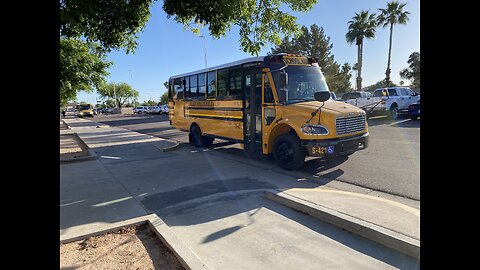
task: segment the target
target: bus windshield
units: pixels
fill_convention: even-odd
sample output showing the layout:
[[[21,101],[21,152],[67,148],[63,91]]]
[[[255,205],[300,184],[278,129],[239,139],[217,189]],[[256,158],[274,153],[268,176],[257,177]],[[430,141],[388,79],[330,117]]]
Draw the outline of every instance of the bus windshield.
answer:
[[[91,109],[91,105],[87,104],[89,105],[79,105],[79,110],[90,110]]]
[[[287,104],[305,101],[315,101],[314,94],[316,92],[325,91],[329,91],[327,84],[323,75],[319,67],[313,66],[297,66],[289,65],[284,69],[288,76],[288,82],[287,89],[288,91],[286,104]],[[279,80],[279,70],[274,70],[272,74],[277,91],[280,89]]]

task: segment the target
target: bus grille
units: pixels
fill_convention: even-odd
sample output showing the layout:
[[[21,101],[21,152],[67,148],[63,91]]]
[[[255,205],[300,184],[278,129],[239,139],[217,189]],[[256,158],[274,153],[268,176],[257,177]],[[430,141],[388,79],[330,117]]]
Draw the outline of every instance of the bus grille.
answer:
[[[363,131],[365,128],[365,116],[363,115],[358,115],[358,116],[343,118],[337,118],[336,121],[336,131],[337,135],[341,135]]]

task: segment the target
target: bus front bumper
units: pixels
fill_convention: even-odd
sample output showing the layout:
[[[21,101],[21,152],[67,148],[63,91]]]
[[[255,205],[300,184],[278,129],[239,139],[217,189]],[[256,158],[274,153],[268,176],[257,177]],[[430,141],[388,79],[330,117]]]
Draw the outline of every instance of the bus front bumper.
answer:
[[[369,132],[366,133],[346,138],[337,139],[321,140],[302,140],[302,145],[307,151],[309,156],[319,157],[323,157],[336,156],[341,155],[350,154],[356,151],[366,149],[369,143]]]

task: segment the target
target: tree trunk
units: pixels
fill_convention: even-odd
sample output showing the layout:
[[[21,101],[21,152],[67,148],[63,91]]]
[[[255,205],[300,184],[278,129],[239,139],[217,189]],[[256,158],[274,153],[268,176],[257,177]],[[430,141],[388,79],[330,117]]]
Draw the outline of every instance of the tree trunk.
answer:
[[[391,69],[390,71],[391,57],[392,40],[393,30],[393,24],[391,24],[390,29],[389,46],[388,58],[386,74],[386,79],[385,79],[387,86],[390,86],[391,82],[390,81],[390,77]]]
[[[362,66],[362,55],[363,45],[363,41],[358,44],[358,49],[357,53],[358,55],[358,59],[357,64],[358,62],[357,69],[357,76],[356,80],[357,84],[357,91],[360,91],[362,87],[362,80],[361,76]]]

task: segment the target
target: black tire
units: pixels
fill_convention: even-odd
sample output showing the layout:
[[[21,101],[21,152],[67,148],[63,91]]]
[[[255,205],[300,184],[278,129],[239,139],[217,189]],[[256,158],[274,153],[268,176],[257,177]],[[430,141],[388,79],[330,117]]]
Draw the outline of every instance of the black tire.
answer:
[[[195,124],[191,126],[189,134],[189,142],[193,145],[198,148],[201,148],[203,145],[203,135],[202,137],[201,131],[198,125]]]
[[[301,167],[304,163],[305,157],[305,153],[303,148],[301,147],[299,139],[292,133],[288,133],[280,136],[275,140],[274,144],[273,155],[275,160],[280,167],[286,170],[295,170]]]
[[[395,120],[399,119],[398,107],[395,103],[394,106],[393,104],[390,110],[389,118],[393,120]]]
[[[417,120],[418,118],[418,116],[411,116],[411,118],[410,116],[411,120]]]

